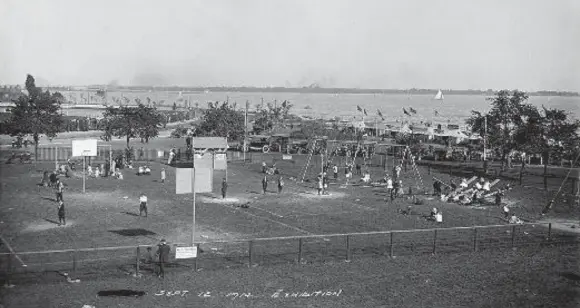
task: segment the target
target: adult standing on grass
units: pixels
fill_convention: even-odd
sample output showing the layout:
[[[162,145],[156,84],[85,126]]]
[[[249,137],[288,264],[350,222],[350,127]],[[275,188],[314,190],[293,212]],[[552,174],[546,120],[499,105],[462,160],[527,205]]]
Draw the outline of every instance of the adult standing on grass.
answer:
[[[283,177],[281,176],[279,176],[278,181],[278,193],[280,194],[282,192],[284,185]]]
[[[145,194],[141,194],[139,199],[140,201],[140,205],[139,214],[140,218],[143,212],[145,213],[145,217],[147,217],[147,197]]]
[[[62,200],[60,200],[58,205],[57,208],[59,222],[59,226],[62,225],[66,225],[65,212],[64,204]]]
[[[334,180],[336,181],[338,178],[338,167],[335,163],[333,166],[333,170]]]
[[[507,204],[506,203],[503,207],[504,218],[507,219],[509,218],[509,208]]]
[[[161,173],[161,183],[164,183],[166,179],[166,172],[165,168],[162,168]]]
[[[56,187],[56,202],[63,201],[63,194],[64,184],[59,180],[57,180]]]
[[[226,197],[226,196],[228,185],[225,177],[224,179],[223,177],[221,190],[222,194],[222,198],[225,199]]]
[[[169,262],[170,246],[168,245],[167,244],[165,239],[162,239],[160,245],[159,243],[157,253],[158,258],[158,262],[159,268],[158,277],[163,278],[164,278],[165,274],[164,267],[165,269],[165,264]]]
[[[265,175],[262,180],[263,194],[266,194],[268,183],[267,175]]]

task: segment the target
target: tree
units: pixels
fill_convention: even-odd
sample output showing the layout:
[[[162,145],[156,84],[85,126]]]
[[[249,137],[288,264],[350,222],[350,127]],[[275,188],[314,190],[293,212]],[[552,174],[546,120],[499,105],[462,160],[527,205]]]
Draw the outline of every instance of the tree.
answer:
[[[108,140],[113,136],[126,139],[127,148],[130,149],[130,139],[139,137],[148,140],[158,135],[158,129],[162,122],[162,116],[158,113],[156,109],[139,104],[137,107],[121,106],[119,107],[109,106],[103,114],[104,130],[103,139]]]
[[[256,116],[254,120],[254,132],[258,134],[264,131],[267,131],[277,127],[281,124],[285,127],[285,121],[289,116],[290,109],[294,106],[288,101],[284,101],[279,105],[271,103],[267,103],[265,107],[261,105],[257,105],[257,109]]]
[[[38,146],[40,135],[43,134],[50,138],[55,138],[63,123],[63,118],[59,111],[61,107],[59,102],[64,98],[60,93],[56,92],[52,94],[47,91],[43,92],[41,88],[36,87],[34,77],[27,74],[26,85],[27,95],[23,95],[12,102],[16,105],[11,109],[10,116],[6,126],[8,131],[11,136],[17,136],[21,137],[30,134],[33,138],[35,146],[35,159],[38,160]]]
[[[529,153],[541,154],[544,161],[544,187],[547,188],[547,166],[552,157],[560,159],[560,161],[567,157],[572,161],[575,155],[575,150],[579,140],[577,132],[580,127],[580,122],[577,120],[571,120],[568,116],[569,114],[564,110],[553,108],[549,109],[542,106],[543,113],[537,110],[530,114],[525,124],[521,126],[516,135],[516,139],[518,143],[523,145],[522,149]]]
[[[478,111],[472,111],[472,116],[465,121],[471,128],[472,132],[477,132],[486,139],[489,147],[497,149],[501,159],[502,171],[505,167],[506,158],[515,150],[518,150],[522,145],[516,138],[517,133],[529,118],[534,116],[537,108],[527,103],[528,96],[526,93],[516,90],[512,92],[505,90],[501,90],[493,97],[488,99],[491,103],[491,108],[487,114],[483,114]]]
[[[210,102],[206,111],[203,116],[202,121],[199,125],[196,132],[198,136],[206,136],[225,137],[229,140],[239,140],[244,138],[244,115],[242,112],[234,110],[232,105],[227,102],[220,103],[218,102],[212,103]]]

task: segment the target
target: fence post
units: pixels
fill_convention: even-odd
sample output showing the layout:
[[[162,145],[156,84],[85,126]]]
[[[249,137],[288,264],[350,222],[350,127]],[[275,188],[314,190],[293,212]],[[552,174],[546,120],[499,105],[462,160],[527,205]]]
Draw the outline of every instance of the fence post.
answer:
[[[434,230],[433,245],[433,254],[437,253],[436,252],[437,235],[437,229]]]
[[[473,232],[473,251],[476,252],[477,250],[477,229],[478,228],[474,227]]]
[[[198,270],[198,263],[199,247],[199,243],[198,243],[196,244],[195,245],[196,253],[196,257],[194,259],[194,272],[197,272]]]
[[[348,234],[346,237],[346,261],[349,262],[351,261],[351,257],[350,242],[350,237]]]
[[[549,223],[548,228],[548,240],[551,241],[551,235],[552,227],[552,223]]]
[[[389,251],[390,257],[393,257],[393,253],[394,251],[393,246],[394,242],[393,244],[393,239],[394,233],[392,232],[390,232],[390,253]]]
[[[253,262],[253,241],[249,241],[249,263],[248,267],[252,268],[251,267]]]
[[[516,225],[513,225],[512,228],[512,232],[511,243],[512,249],[515,245],[515,237]]]
[[[140,271],[140,246],[137,246],[136,251],[136,273],[135,271],[136,276],[138,276]]]
[[[302,258],[303,250],[302,252],[303,246],[303,239],[301,238],[299,238],[298,257],[298,263],[301,263],[302,262]]]

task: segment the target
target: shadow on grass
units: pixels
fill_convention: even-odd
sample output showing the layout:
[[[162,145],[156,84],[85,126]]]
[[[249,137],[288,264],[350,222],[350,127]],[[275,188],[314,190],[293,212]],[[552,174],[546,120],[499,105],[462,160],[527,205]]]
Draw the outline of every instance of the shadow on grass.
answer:
[[[157,235],[156,233],[151,231],[140,228],[135,228],[137,229],[130,229],[112,230],[108,230],[109,232],[124,236],[148,236]]]
[[[45,218],[44,220],[51,223],[58,225],[60,225],[60,223],[56,221],[49,219]]]
[[[565,278],[576,282],[580,282],[580,275],[576,274],[577,273],[567,272],[560,272],[559,275]]]
[[[42,199],[54,202],[56,202],[56,199],[54,198],[46,197],[42,197]]]
[[[132,216],[139,217],[139,215],[135,213],[128,212],[124,211],[126,212],[122,212],[120,213]]]

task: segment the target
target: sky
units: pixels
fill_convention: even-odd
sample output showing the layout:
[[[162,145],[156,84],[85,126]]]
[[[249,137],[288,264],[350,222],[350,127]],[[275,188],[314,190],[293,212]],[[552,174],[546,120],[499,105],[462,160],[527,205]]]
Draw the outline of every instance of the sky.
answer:
[[[481,89],[562,90],[580,91],[580,0],[549,0],[399,0],[307,0],[206,0],[109,0],[89,1],[67,0],[0,0],[0,84],[22,84],[29,73],[45,85],[79,85],[116,83],[126,85],[239,86],[275,86],[300,87],[316,83],[322,87]]]

